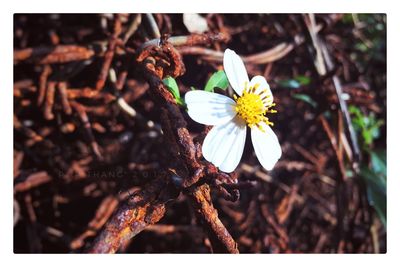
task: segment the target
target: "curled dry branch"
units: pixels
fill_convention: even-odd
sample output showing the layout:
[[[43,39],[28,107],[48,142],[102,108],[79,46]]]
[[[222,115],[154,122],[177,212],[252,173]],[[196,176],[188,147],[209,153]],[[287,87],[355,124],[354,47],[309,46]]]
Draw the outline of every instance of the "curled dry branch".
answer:
[[[154,180],[143,190],[138,192],[129,198],[128,201],[121,205],[117,211],[107,223],[98,237],[97,237],[89,251],[91,253],[115,253],[125,242],[139,233],[146,227],[159,221],[163,216],[165,212],[165,204],[174,193],[174,189],[168,186],[166,177],[161,176]]]
[[[162,78],[168,75],[175,77],[182,75],[185,70],[180,54],[170,43],[163,41],[159,44],[151,44],[140,50],[137,56],[137,61],[141,66],[144,77],[150,85],[149,90],[154,100],[160,107],[163,112],[161,120],[166,143],[171,155],[171,159],[168,174],[155,180],[145,187],[141,192],[130,198],[128,202],[122,205],[112,217],[95,241],[89,252],[96,253],[114,253],[127,239],[131,238],[151,224],[155,223],[162,218],[166,209],[165,205],[167,201],[175,199],[181,192],[187,195],[198,219],[202,224],[210,239],[214,252],[225,253],[238,253],[237,245],[218,217],[218,212],[213,206],[210,194],[210,186],[201,178],[222,176],[214,166],[199,160],[196,149],[199,145],[194,143],[186,127],[186,122],[173,97],[162,82]]]

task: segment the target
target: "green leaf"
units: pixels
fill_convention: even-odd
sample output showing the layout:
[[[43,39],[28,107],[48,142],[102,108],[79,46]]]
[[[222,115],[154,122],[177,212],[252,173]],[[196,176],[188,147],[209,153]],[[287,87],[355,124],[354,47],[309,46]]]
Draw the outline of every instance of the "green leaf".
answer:
[[[184,101],[180,96],[179,88],[177,84],[175,79],[169,76],[165,78],[164,77],[163,82],[174,97],[178,105],[184,105]]]
[[[309,85],[311,81],[311,78],[307,76],[301,75],[299,75],[295,77],[296,82],[297,81],[302,85]]]
[[[296,99],[300,100],[309,104],[315,108],[317,107],[317,103],[308,95],[304,94],[293,94],[292,97]]]
[[[381,177],[383,176],[378,174],[364,166],[363,166],[360,173],[366,183],[367,187],[367,194],[368,200],[371,206],[373,206],[376,211],[378,216],[386,229],[386,211],[387,207],[386,200],[386,177]]]
[[[386,194],[383,194],[378,191],[375,190],[374,187],[367,187],[367,196],[370,203],[374,208],[376,211],[378,216],[385,228],[386,228],[386,208],[387,210],[386,203]]]
[[[224,71],[222,70],[221,70],[214,73],[213,74],[208,81],[204,89],[206,91],[210,92],[214,92],[214,88],[220,88],[224,90],[227,89],[229,84],[228,81],[227,77]]]
[[[278,81],[278,84],[283,87],[294,89],[300,88],[302,86],[309,85],[311,81],[311,78],[303,75],[299,75],[295,77],[293,78],[295,79],[290,79]]]
[[[372,168],[375,173],[383,175],[385,178],[387,174],[386,159],[386,152],[385,150],[381,150],[379,151],[373,151],[370,153],[371,157],[371,162]]]
[[[372,144],[375,139],[379,138],[380,134],[380,128],[384,123],[383,119],[378,121],[374,113],[370,112],[368,116],[365,116],[358,107],[350,106],[349,111],[352,116],[352,123],[356,131],[362,138],[363,144],[363,148],[368,148]]]
[[[359,42],[355,44],[355,48],[360,51],[362,52],[366,52],[370,49],[368,47],[365,43]]]
[[[373,206],[382,222],[386,226],[386,203],[387,173],[386,154],[386,150],[379,150],[375,151],[370,151],[371,161],[371,169],[364,165],[361,168],[361,176],[366,183],[367,187],[367,194],[369,203]]]
[[[373,137],[370,131],[364,130],[363,129],[362,134],[363,138],[366,145],[368,145],[372,144],[373,140]]]
[[[349,23],[353,24],[353,18],[351,14],[344,14],[342,18],[343,23],[347,24],[351,24]]]
[[[169,76],[163,79],[163,83],[167,86],[168,90],[172,93],[175,98],[179,98],[180,96],[179,88],[177,84],[175,79]]]
[[[185,102],[183,98],[179,97],[180,98],[176,98],[176,101],[178,105],[185,106]]]
[[[283,80],[278,82],[279,85],[283,87],[295,89],[300,88],[301,86],[300,82],[297,81],[293,79],[288,79],[290,80]]]
[[[353,105],[349,105],[348,109],[351,115],[352,114],[356,114],[360,112],[359,108],[357,108],[357,107]]]

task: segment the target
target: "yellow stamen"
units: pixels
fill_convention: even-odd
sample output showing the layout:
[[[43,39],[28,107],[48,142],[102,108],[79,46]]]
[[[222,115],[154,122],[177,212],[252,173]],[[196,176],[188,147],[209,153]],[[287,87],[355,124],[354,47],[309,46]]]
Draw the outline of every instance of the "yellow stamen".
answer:
[[[238,114],[247,124],[251,128],[255,126],[259,128],[262,132],[263,130],[260,123],[263,122],[268,125],[274,126],[273,125],[266,116],[267,113],[275,113],[278,111],[271,109],[276,103],[268,103],[267,99],[271,97],[266,90],[256,93],[255,92],[260,85],[256,83],[254,86],[248,87],[246,82],[245,89],[241,97],[234,96],[236,103],[235,109]]]

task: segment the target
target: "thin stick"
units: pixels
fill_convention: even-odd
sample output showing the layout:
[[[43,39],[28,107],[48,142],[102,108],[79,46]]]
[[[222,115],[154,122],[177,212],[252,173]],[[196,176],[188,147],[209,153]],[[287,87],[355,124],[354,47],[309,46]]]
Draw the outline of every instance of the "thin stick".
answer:
[[[330,56],[327,48],[325,43],[317,34],[318,30],[315,22],[315,18],[313,14],[309,14],[308,17],[304,15],[304,20],[309,31],[315,48],[317,52],[317,58],[315,62],[316,69],[321,76],[325,75],[329,71],[334,71],[334,65]],[[356,133],[355,133],[348,110],[347,104],[342,96],[343,90],[338,76],[335,73],[332,78],[336,93],[339,103],[340,109],[343,115],[344,119],[346,123],[346,127],[349,133],[354,154],[353,163],[353,168],[357,173],[359,168],[359,163],[361,160],[361,155]]]
[[[14,186],[14,191],[18,193],[25,192],[44,184],[48,183],[52,181],[52,177],[50,177],[46,171],[42,171],[31,174],[27,178],[23,180],[25,181],[17,182]]]
[[[358,166],[361,161],[361,155],[357,137],[356,133],[352,124],[346,101],[342,98],[343,91],[340,80],[337,75],[333,75],[332,79],[335,87],[339,103],[340,109],[343,115],[347,130],[348,130],[354,154],[353,166],[354,170],[358,171],[359,166]],[[328,51],[326,45],[321,41],[323,55],[329,71],[333,70],[334,66]]]
[[[324,62],[324,58],[323,58],[321,49],[320,45],[320,41],[317,34],[316,27],[315,17],[314,14],[308,14],[308,16],[304,16],[305,21],[311,37],[314,47],[316,51],[316,55],[314,63],[318,72],[321,76],[325,75],[327,71]]]
[[[104,158],[103,157],[100,152],[99,146],[94,137],[91,125],[88,117],[84,107],[80,104],[74,101],[71,101],[71,105],[73,109],[77,112],[79,117],[88,136],[90,142],[90,146],[91,146],[93,151],[98,158],[98,159],[102,160]]]
[[[125,45],[130,38],[136,31],[140,25],[141,23],[142,18],[141,14],[137,14],[133,20],[132,21],[122,40]]]
[[[47,80],[49,76],[51,73],[51,68],[49,65],[45,65],[39,79],[39,92],[37,101],[37,105],[40,106],[43,104],[46,92]]]
[[[27,144],[28,147],[38,142],[40,142],[44,140],[44,138],[40,135],[31,129],[23,125],[14,113],[14,122],[13,124],[15,129],[20,131],[24,134],[31,140],[28,141],[32,141],[28,144],[30,145]]]
[[[319,120],[320,120],[325,131],[328,137],[331,144],[332,148],[335,153],[337,160],[337,161],[341,175],[341,180],[346,180],[346,172],[343,161],[342,160],[342,155],[340,154],[338,142],[338,138],[336,138],[333,132],[326,119],[325,119],[322,114],[320,117],[319,115]]]
[[[63,109],[66,114],[70,115],[72,112],[71,106],[70,106],[68,98],[67,87],[67,83],[65,82],[59,82],[58,84],[58,88],[60,95]]]
[[[51,80],[48,84],[47,88],[46,97],[46,101],[44,105],[44,117],[48,120],[52,120],[54,117],[53,111],[52,111],[54,103],[55,92],[56,82],[52,81]]]
[[[146,17],[150,25],[151,30],[154,38],[160,38],[161,36],[158,26],[152,14],[148,13],[147,12]]]
[[[243,62],[251,64],[264,64],[276,61],[282,58],[288,54],[294,49],[294,45],[284,42],[270,49],[263,52],[247,56],[242,56]],[[218,51],[201,47],[191,46],[193,47],[182,47],[177,50],[183,55],[189,54],[194,55],[201,55],[205,59],[209,61],[216,62],[222,62],[224,53],[222,51]]]
[[[212,244],[213,250],[216,252],[225,252],[237,254],[239,251],[237,247],[237,244],[219,219],[217,211],[213,206],[211,199],[209,186],[205,184],[196,188],[193,192],[189,194],[191,202],[196,211],[196,215],[203,224],[209,234],[210,240]]]
[[[109,43],[108,48],[105,54],[103,63],[102,68],[99,75],[98,80],[95,87],[97,91],[100,91],[104,87],[111,64],[114,57],[115,49],[117,45],[117,41],[118,37],[121,33],[122,27],[120,17],[119,15],[115,15],[114,24],[114,30],[112,35],[109,40]]]
[[[88,48],[83,46],[69,45],[59,45],[52,47],[42,47],[28,48],[14,51],[14,65],[23,62],[33,63],[40,64],[46,64],[65,63],[75,61],[86,60],[91,58],[95,54],[94,50]]]

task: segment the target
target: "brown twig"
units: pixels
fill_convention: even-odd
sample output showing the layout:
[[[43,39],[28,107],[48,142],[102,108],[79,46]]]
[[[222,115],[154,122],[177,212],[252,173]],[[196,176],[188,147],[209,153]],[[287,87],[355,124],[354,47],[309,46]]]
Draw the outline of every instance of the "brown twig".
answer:
[[[197,187],[189,194],[192,206],[194,207],[197,216],[205,227],[209,235],[212,246],[214,252],[223,253],[240,253],[237,247],[237,243],[233,239],[228,231],[222,223],[218,217],[218,212],[213,206],[211,199],[209,186],[205,183],[204,185]]]
[[[125,45],[130,38],[136,31],[140,25],[141,23],[142,18],[141,14],[136,14],[134,18],[130,24],[127,30],[124,35],[123,40],[123,42]]]
[[[51,68],[49,65],[45,65],[39,79],[39,92],[37,101],[37,105],[40,106],[42,105],[45,97],[47,85],[47,80],[49,76],[51,73]]]
[[[14,128],[19,131],[20,131],[27,136],[30,140],[27,141],[27,144],[33,145],[35,143],[43,141],[44,139],[43,137],[31,129],[27,127],[26,127],[18,120],[17,116],[14,115]]]
[[[118,38],[122,31],[120,15],[116,14],[118,15],[115,15],[113,33],[109,40],[108,48],[105,54],[103,64],[99,75],[98,78],[95,89],[99,91],[104,87],[106,80],[112,61],[114,57],[115,50],[117,46],[118,40]]]
[[[46,100],[44,104],[44,116],[47,120],[51,120],[54,118],[53,109],[55,96],[56,82],[54,81],[50,81],[48,84],[46,92]]]
[[[161,235],[172,234],[180,231],[182,232],[186,232],[190,234],[199,235],[203,235],[203,232],[201,228],[193,225],[170,225],[160,224],[157,224],[153,225],[149,225],[145,230],[145,231],[154,232]]]
[[[319,118],[324,129],[328,137],[331,144],[332,148],[335,153],[337,161],[338,166],[341,174],[341,180],[345,181],[346,179],[346,171],[343,160],[343,155],[340,151],[339,146],[339,138],[341,137],[336,138],[334,134],[326,119],[325,119],[322,114]]]
[[[61,98],[62,106],[65,113],[69,115],[73,112],[72,111],[71,107],[69,103],[67,89],[67,83],[65,82],[59,82],[58,84],[58,88],[59,94]]]
[[[102,160],[103,158],[102,154],[101,154],[99,146],[94,137],[91,125],[85,109],[82,105],[74,101],[71,101],[70,103],[73,109],[77,112],[80,119],[86,132],[90,142],[90,146],[91,146],[93,151],[98,158],[98,159]]]
[[[95,54],[93,50],[83,46],[71,45],[60,45],[52,47],[42,47],[28,48],[14,51],[14,64],[17,64],[21,62],[25,62],[39,64],[44,64],[65,63],[74,61],[78,61],[90,59]]]
[[[161,176],[151,182],[145,189],[138,192],[129,198],[129,200],[121,206],[107,223],[104,229],[96,239],[89,251],[91,253],[115,253],[120,247],[124,243],[142,231],[146,227],[159,221],[163,216],[165,212],[165,203],[172,197],[176,197],[176,191],[170,186],[168,186],[167,177]]]
[[[294,49],[294,45],[284,42],[266,51],[259,53],[247,56],[242,56],[243,62],[251,64],[264,64],[273,62],[278,60],[284,57]],[[192,47],[183,47],[179,48],[179,52],[183,55],[189,54],[194,55],[201,55],[205,59],[209,61],[216,62],[222,62],[223,58],[223,52],[205,48],[201,47],[191,46]]]
[[[161,47],[151,46],[138,55],[138,61],[143,62],[144,74],[150,85],[150,89],[159,103],[165,107],[166,120],[162,120],[163,124],[163,130],[167,137],[171,146],[179,150],[179,156],[175,159],[182,162],[186,167],[175,172],[179,174],[182,173],[188,178],[194,177],[201,177],[200,173],[206,169],[206,168],[196,160],[196,148],[191,137],[186,127],[186,123],[171,94],[165,87],[162,82],[163,75],[170,75],[175,77],[183,73],[184,67],[179,54],[169,43],[165,43]],[[221,252],[238,253],[236,242],[232,238],[229,233],[218,218],[217,211],[213,208],[207,184],[207,186],[197,186],[193,189],[188,191],[193,203],[196,208],[198,217],[205,227],[208,233],[215,252]],[[170,66],[174,68],[161,69],[151,61],[145,60],[150,57],[160,60],[168,56],[171,59]],[[166,54],[163,58],[161,54]]]
[[[180,50],[183,49],[184,51],[184,47],[192,47],[198,45],[210,45],[217,42],[226,42],[229,40],[230,36],[224,33],[219,33],[215,34],[211,33],[206,33],[202,34],[193,34],[185,36],[174,36],[167,38],[167,42],[178,49],[178,51],[182,53]],[[141,45],[137,52],[138,54],[145,49],[151,46],[158,46],[162,40],[159,38],[154,39],[150,40]]]
[[[272,227],[286,245],[289,241],[289,238],[285,230],[276,220],[273,214],[269,209],[267,204],[263,204],[260,206],[261,212],[261,213],[268,223]]]
[[[164,43],[160,46],[149,46],[141,50],[136,60],[142,65],[144,75],[150,86],[150,91],[154,99],[164,109],[162,123],[164,134],[173,158],[169,174],[165,177],[154,180],[127,203],[122,205],[107,224],[105,228],[95,241],[90,251],[96,253],[108,253],[117,251],[119,247],[147,226],[156,222],[164,215],[166,200],[175,199],[177,195],[176,187],[180,190],[184,189],[183,185],[189,186],[196,182],[203,176],[203,172],[207,169],[207,176],[212,172],[216,172],[216,168],[207,168],[196,159],[196,147],[186,127],[186,123],[173,97],[163,84],[162,79],[165,75],[177,76],[183,74],[184,66],[179,54],[169,43]],[[221,252],[238,253],[237,245],[218,217],[217,211],[213,206],[211,199],[209,186],[206,184],[193,186],[184,190],[196,211],[196,216],[206,229],[215,252]],[[189,178],[191,182],[187,185],[183,181]],[[175,187],[167,186],[174,183]]]
[[[94,217],[88,224],[88,228],[81,234],[70,243],[70,247],[75,250],[82,247],[86,238],[96,235],[97,231],[101,229],[110,217],[114,211],[117,207],[118,203],[118,199],[114,196],[109,196],[104,198],[97,209],[96,213]]]
[[[42,171],[35,173],[31,174],[21,182],[17,182],[14,186],[14,191],[18,193],[28,191],[34,188],[49,182],[52,180],[51,175],[50,177],[46,171]]]
[[[24,202],[27,214],[27,216],[30,222],[31,223],[27,225],[27,234],[29,239],[28,244],[32,253],[37,253],[41,252],[42,248],[42,243],[38,232],[37,221],[37,217],[35,209],[32,202],[32,197],[30,193],[28,193],[24,195]]]

